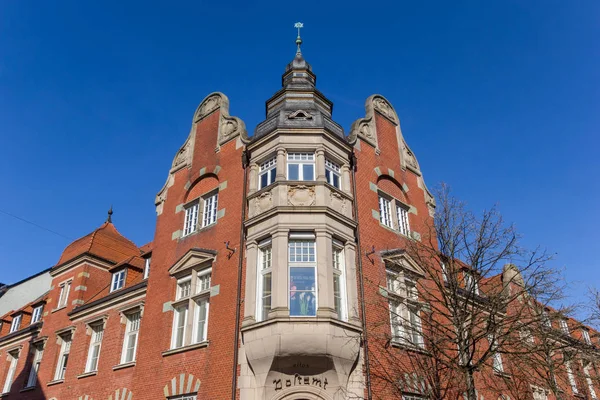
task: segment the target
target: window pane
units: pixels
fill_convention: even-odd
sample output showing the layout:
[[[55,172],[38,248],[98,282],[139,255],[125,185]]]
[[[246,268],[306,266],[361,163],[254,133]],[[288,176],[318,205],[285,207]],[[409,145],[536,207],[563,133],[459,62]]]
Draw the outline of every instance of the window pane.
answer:
[[[299,180],[299,165],[297,164],[289,164],[288,167],[288,180]]]
[[[196,337],[196,342],[201,342],[206,340],[205,334],[207,319],[207,300],[203,300],[197,303],[197,314]]]
[[[261,189],[269,185],[269,172],[265,172],[267,173],[263,173],[260,178],[260,187]]]
[[[340,287],[340,276],[338,275],[334,275],[334,304],[335,310],[338,314],[338,318],[342,319],[342,301]]]
[[[290,315],[295,316],[312,316],[316,315],[316,303],[315,280],[315,267],[290,267]]]
[[[307,181],[310,180],[314,180],[314,164],[304,164],[303,167],[303,180]]]
[[[262,311],[261,320],[266,320],[269,312],[271,308],[271,291],[272,283],[271,272],[263,274],[262,287],[262,297],[261,301],[262,301],[261,307]]]

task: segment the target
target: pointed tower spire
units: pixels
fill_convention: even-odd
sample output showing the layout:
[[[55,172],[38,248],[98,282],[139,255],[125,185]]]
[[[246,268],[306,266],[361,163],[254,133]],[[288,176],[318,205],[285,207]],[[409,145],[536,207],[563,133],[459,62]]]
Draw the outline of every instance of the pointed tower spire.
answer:
[[[113,209],[112,204],[110,208],[111,209],[109,209],[107,218],[106,223],[112,223],[112,219]]]
[[[301,55],[301,47],[302,41],[300,33],[300,29],[303,28],[303,24],[302,22],[298,22],[296,23],[295,23],[294,27],[298,29],[298,35],[296,39],[297,51],[296,53],[297,55]]]

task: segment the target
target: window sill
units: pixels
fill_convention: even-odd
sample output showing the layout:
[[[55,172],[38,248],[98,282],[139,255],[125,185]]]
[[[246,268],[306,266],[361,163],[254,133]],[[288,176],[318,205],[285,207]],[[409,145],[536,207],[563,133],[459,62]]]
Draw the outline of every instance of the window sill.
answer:
[[[0,396],[0,398],[4,398],[9,396],[10,392],[4,392],[6,393],[1,393]]]
[[[494,375],[504,378],[509,379],[511,378],[511,375],[503,371],[499,371],[495,370],[493,371]]]
[[[64,381],[64,379],[57,379],[59,380],[54,380],[47,383],[47,386],[51,386],[63,383]]]
[[[97,375],[97,371],[89,371],[91,372],[86,372],[82,374],[76,376],[78,377],[75,378],[80,379],[88,377]]]
[[[198,343],[181,347],[173,349],[168,350],[163,352],[162,355],[164,357],[193,350],[206,347],[210,344],[207,340],[202,342]]]
[[[128,368],[133,367],[136,365],[136,361],[132,361],[132,362],[125,363],[116,365],[112,367],[113,371],[124,369]]]
[[[20,389],[20,393],[25,392],[31,391],[37,388],[36,387],[35,385],[33,386],[27,387],[22,389],[21,391]]]
[[[215,226],[216,226],[217,222],[215,220],[215,222],[205,226],[201,227],[200,227],[193,232],[190,233],[186,235],[181,234],[183,235],[177,240],[184,240],[188,238],[206,231]]]
[[[63,306],[56,308],[51,311],[51,313],[54,313],[61,310],[66,308],[66,305],[63,305]]]
[[[416,346],[412,344],[392,339],[391,338],[390,343],[392,347],[409,351],[426,355],[430,355],[430,353],[426,351],[423,347]]]

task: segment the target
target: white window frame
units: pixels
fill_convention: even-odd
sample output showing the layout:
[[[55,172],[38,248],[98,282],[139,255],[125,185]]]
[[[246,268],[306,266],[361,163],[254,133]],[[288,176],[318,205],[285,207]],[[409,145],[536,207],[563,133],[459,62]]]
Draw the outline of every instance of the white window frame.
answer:
[[[42,314],[44,306],[43,304],[38,306],[37,306],[33,309],[32,313],[31,324],[32,324],[36,323],[40,321],[42,317]]]
[[[11,358],[6,378],[3,387],[2,394],[9,393],[11,389],[15,376],[16,369],[19,357],[19,351],[15,350],[7,353]]]
[[[66,333],[59,336],[61,340],[61,344],[58,359],[55,373],[54,380],[63,380],[65,377],[72,341],[72,333]]]
[[[111,279],[111,286],[110,291],[111,293],[117,290],[119,290],[125,287],[126,280],[127,270],[126,268],[123,269],[113,273]]]
[[[344,250],[344,244],[341,242],[334,239],[332,241],[332,259],[333,265],[334,307],[338,317],[338,319],[346,321],[347,319],[347,298],[345,257]],[[336,289],[336,283],[340,286]],[[338,292],[339,296],[335,295],[336,291]]]
[[[272,303],[272,288],[273,284],[272,279],[272,241],[270,238],[262,241],[258,244],[257,275],[257,286],[256,309],[256,321],[258,322],[266,320]],[[264,299],[269,298],[268,310],[265,306],[266,303]],[[265,281],[270,281],[270,287],[265,287]]]
[[[173,397],[169,397],[169,400],[197,400],[197,395],[185,394],[187,395],[181,395]]]
[[[185,206],[184,225],[183,232],[182,236],[187,236],[197,231],[198,229],[199,210],[200,204],[200,199],[197,199]]]
[[[409,217],[409,210],[406,206],[402,205],[397,202],[396,205],[396,214],[398,226],[398,231],[403,235],[408,236],[410,232]]]
[[[43,347],[43,343],[34,344],[34,356],[32,362],[30,371],[25,388],[31,388],[36,386],[38,379],[38,374],[41,362],[43,355],[44,348]]]
[[[314,234],[310,233],[293,233],[289,234],[288,245],[288,294],[287,294],[289,305],[290,317],[316,317],[316,313],[318,306],[318,292],[317,251],[316,238]],[[305,297],[308,302],[312,301],[305,293],[310,293],[314,298],[314,314],[302,314],[301,312],[295,315],[292,314],[292,289],[291,284],[292,276],[291,274],[292,268],[312,268],[314,275],[314,288],[311,290],[294,290],[294,296],[298,296],[298,301],[303,301]],[[307,249],[307,256],[304,261],[303,249],[305,246]],[[301,249],[300,254],[296,251],[292,252],[292,247]],[[310,251],[311,247],[313,249],[312,258]],[[300,258],[298,261],[298,254]]]
[[[571,387],[571,389],[574,395],[580,394],[578,389],[577,384],[574,373],[571,366],[571,362],[572,361],[568,360],[565,363],[565,367],[567,374],[568,381]]]
[[[94,372],[98,370],[98,366],[100,354],[101,347],[104,331],[104,321],[98,323],[90,324],[91,335],[86,364],[85,369],[86,373],[90,372]]]
[[[287,179],[290,180],[290,165],[298,165],[298,177],[297,181],[314,181],[316,173],[316,165],[315,156],[314,152],[291,152],[287,154],[287,165],[286,169],[287,173]],[[312,165],[313,172],[312,177],[305,177],[303,165]]]
[[[14,316],[11,322],[11,326],[9,332],[10,334],[19,330],[21,326],[22,316],[22,314],[17,314],[19,315]]]
[[[259,190],[270,185],[274,183],[275,179],[276,171],[276,157],[274,156],[269,159],[261,163],[259,167],[258,186]],[[262,177],[266,176],[267,181],[263,186]]]
[[[148,279],[150,271],[151,263],[151,257],[149,257],[145,259],[145,261],[144,274],[143,279]]]
[[[327,158],[325,160],[325,173],[327,182],[331,185],[339,189],[343,188],[342,187],[342,180],[341,169],[340,165],[334,162]],[[337,184],[335,183],[336,179],[337,177]]]
[[[139,340],[139,333],[142,315],[141,309],[136,309],[134,310],[129,310],[124,316],[126,320],[126,324],[122,350],[120,363],[125,364],[135,362],[137,355],[137,347]],[[130,354],[129,350],[133,348]],[[128,357],[129,353],[132,357]]]
[[[591,376],[589,371],[590,363],[587,364],[583,366],[583,370],[587,386],[588,386],[588,390],[592,399],[597,399],[597,395],[596,394]]]
[[[70,293],[70,289],[72,281],[70,280],[64,282],[59,285],[61,289],[60,291],[59,298],[57,306],[57,309],[59,309],[67,306],[68,302],[68,297]]]
[[[561,330],[564,334],[569,335],[570,335],[570,332],[567,319],[561,318],[559,323],[560,323]]]
[[[412,275],[407,273],[403,270],[398,270],[386,269],[386,285],[388,296],[388,301],[390,312],[390,325],[392,341],[403,343],[422,349],[424,348],[424,340],[420,313],[421,305],[419,302],[419,298],[416,279]]]
[[[464,271],[464,279],[465,291],[469,292],[473,292],[476,296],[480,294],[478,281],[473,272],[469,271]]]
[[[497,340],[490,336],[488,340],[490,344],[490,350],[492,353],[492,368],[494,372],[499,373],[504,373],[503,361],[502,358],[501,354],[498,350]]]
[[[391,199],[386,196],[379,194],[379,203],[380,223],[390,228],[390,229],[394,229],[391,207]]]
[[[174,312],[171,339],[171,349],[180,348],[199,343],[208,341],[208,327],[210,311],[210,300],[212,272],[212,267],[199,269],[192,269],[190,274],[181,277],[177,280],[176,299],[173,305]],[[202,315],[204,310],[204,324],[201,331],[199,325]]]
[[[590,345],[592,344],[590,335],[588,330],[586,329],[582,329],[582,336],[586,344]]]
[[[217,222],[218,204],[218,192],[207,195],[203,198],[203,209],[202,228],[209,226]]]

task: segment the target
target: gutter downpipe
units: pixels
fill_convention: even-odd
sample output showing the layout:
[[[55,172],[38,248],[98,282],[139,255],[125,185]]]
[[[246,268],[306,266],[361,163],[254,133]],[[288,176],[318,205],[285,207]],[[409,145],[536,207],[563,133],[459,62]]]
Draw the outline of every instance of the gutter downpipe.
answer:
[[[239,338],[241,334],[239,331],[241,308],[242,270],[243,266],[244,242],[245,231],[244,226],[246,215],[246,202],[247,180],[247,168],[249,164],[249,156],[245,147],[242,154],[242,166],[244,170],[244,177],[242,199],[242,211],[240,237],[239,242],[240,251],[238,256],[239,260],[238,265],[237,288],[236,301],[236,314],[234,332],[234,356],[232,372],[232,400],[236,400],[237,388],[237,371],[239,351]]]
[[[365,363],[366,382],[367,390],[367,399],[371,400],[372,398],[371,380],[368,343],[368,339],[366,319],[366,308],[364,298],[364,281],[362,261],[362,253],[359,229],[358,214],[358,206],[356,184],[356,179],[357,159],[353,149],[352,151],[351,156],[352,179],[354,199],[353,204],[355,218],[357,223],[356,232],[356,242],[358,249],[358,263],[359,285],[359,290],[361,307],[363,335],[363,340]]]

